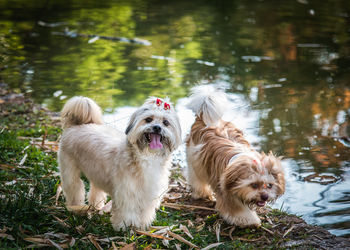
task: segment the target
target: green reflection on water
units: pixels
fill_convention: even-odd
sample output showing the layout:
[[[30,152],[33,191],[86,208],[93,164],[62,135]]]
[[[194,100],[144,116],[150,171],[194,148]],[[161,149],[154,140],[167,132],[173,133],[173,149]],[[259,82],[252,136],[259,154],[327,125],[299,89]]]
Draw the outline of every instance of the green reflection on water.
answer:
[[[39,103],[43,103],[53,110],[58,111],[69,96],[82,95],[92,97],[106,110],[124,106],[138,106],[149,96],[170,96],[173,102],[187,95],[190,87],[198,83],[226,83],[229,87],[228,91],[242,93],[254,109],[259,111],[259,137],[264,138],[259,146],[265,151],[272,150],[293,159],[306,161],[312,168],[299,163],[299,172],[332,173],[341,179],[344,172],[344,166],[348,166],[349,147],[342,141],[350,137],[350,31],[350,7],[348,0],[304,1],[289,0],[285,1],[108,1],[88,1],[0,0],[0,80],[13,88],[28,92]],[[151,46],[101,39],[92,42],[91,38],[58,35],[66,29],[82,34],[101,35],[112,37],[141,38],[151,42]]]
[[[89,1],[83,4],[78,1],[1,1],[0,6],[2,10],[0,24],[2,79],[13,87],[32,89],[34,98],[45,103],[52,109],[59,110],[62,105],[62,101],[51,96],[56,91],[61,89],[66,96],[85,95],[96,99],[103,108],[127,105],[139,105],[149,95],[171,96],[174,100],[187,94],[188,86],[200,82],[227,81],[234,90],[240,89],[247,90],[254,85],[275,83],[279,78],[286,78],[294,84],[329,84],[325,80],[332,76],[332,84],[344,84],[344,66],[348,65],[349,43],[348,23],[346,19],[349,9],[345,1],[324,1],[320,3],[301,4],[296,1],[276,2],[247,2],[243,1],[191,2],[182,1],[162,3],[151,1],[116,1],[108,3]],[[90,44],[88,38],[60,36],[54,32],[61,32],[66,28],[79,33],[131,38],[137,37],[149,40],[153,45],[147,46],[100,39]],[[39,26],[39,21],[43,21],[53,27]]]

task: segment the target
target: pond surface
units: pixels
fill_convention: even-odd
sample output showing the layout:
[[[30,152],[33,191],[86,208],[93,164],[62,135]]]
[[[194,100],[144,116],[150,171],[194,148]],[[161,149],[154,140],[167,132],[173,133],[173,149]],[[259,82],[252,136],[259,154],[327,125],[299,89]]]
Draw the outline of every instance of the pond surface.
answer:
[[[347,0],[325,1],[298,0],[276,1],[145,1],[141,0],[129,1],[52,1],[34,0],[20,1],[0,0],[0,81],[8,84],[14,89],[30,93],[35,100],[53,110],[58,111],[69,96],[84,95],[95,99],[106,112],[105,120],[110,124],[122,129],[130,113],[149,96],[169,96],[177,105],[185,132],[191,124],[193,115],[183,107],[190,87],[196,84],[217,84],[225,87],[232,100],[232,106],[228,107],[224,117],[243,129],[249,140],[258,150],[271,151],[284,156],[284,163],[287,179],[287,192],[274,206],[300,215],[310,223],[321,225],[334,234],[350,237],[350,6]],[[180,149],[179,158],[184,157]]]

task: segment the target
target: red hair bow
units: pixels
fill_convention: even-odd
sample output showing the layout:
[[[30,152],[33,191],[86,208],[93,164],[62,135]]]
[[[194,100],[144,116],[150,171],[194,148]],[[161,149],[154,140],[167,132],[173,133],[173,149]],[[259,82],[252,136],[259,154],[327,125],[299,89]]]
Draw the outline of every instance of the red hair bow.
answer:
[[[164,105],[164,110],[170,110],[170,104],[169,104],[165,102]],[[161,106],[162,104],[162,99],[161,101],[158,97],[156,100],[156,104],[157,106]]]
[[[170,109],[170,105],[168,103],[164,103],[164,108],[165,110],[169,110]]]
[[[158,97],[156,100],[156,105],[159,106],[163,103],[162,102]]]

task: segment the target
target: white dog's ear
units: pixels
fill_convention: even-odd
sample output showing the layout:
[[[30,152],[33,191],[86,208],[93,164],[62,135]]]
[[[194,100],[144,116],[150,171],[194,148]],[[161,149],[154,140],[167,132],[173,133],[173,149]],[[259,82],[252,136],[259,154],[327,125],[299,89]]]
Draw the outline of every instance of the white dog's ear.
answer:
[[[144,108],[141,109],[139,109],[135,111],[132,115],[130,119],[127,127],[125,131],[126,136],[133,128],[135,126],[136,120],[137,117],[146,111],[150,109]]]
[[[133,127],[133,123],[130,123],[126,129],[125,134],[127,135]]]

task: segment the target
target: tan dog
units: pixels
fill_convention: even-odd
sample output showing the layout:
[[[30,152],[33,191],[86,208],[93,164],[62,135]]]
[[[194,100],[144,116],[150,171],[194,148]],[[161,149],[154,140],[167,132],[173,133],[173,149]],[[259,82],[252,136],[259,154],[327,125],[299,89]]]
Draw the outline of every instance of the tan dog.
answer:
[[[212,86],[200,86],[194,88],[188,107],[194,111],[196,115],[196,120],[192,126],[190,134],[187,140],[187,158],[188,164],[187,179],[193,190],[193,198],[210,198],[214,192],[217,200],[216,207],[221,215],[227,222],[241,227],[254,226],[258,226],[262,223],[254,210],[255,205],[261,207],[267,202],[273,201],[285,192],[285,183],[283,170],[281,166],[280,158],[275,157],[272,153],[266,154],[255,151],[245,139],[242,132],[238,129],[230,122],[226,122],[221,119],[226,103],[226,98],[225,93],[216,91]]]
[[[165,100],[151,97],[132,115],[125,134],[107,126],[102,125],[102,115],[101,110],[94,101],[85,97],[74,97],[67,102],[61,113],[64,130],[60,144],[58,156],[62,186],[67,206],[84,205],[85,195],[85,188],[80,176],[82,172],[90,182],[90,189],[88,197],[89,204],[99,208],[103,207],[108,193],[112,199],[112,215],[111,219],[113,227],[117,230],[129,226],[144,228],[149,226],[155,217],[155,211],[159,207],[162,196],[167,192],[171,153],[181,144],[181,131],[177,115],[173,107]]]

